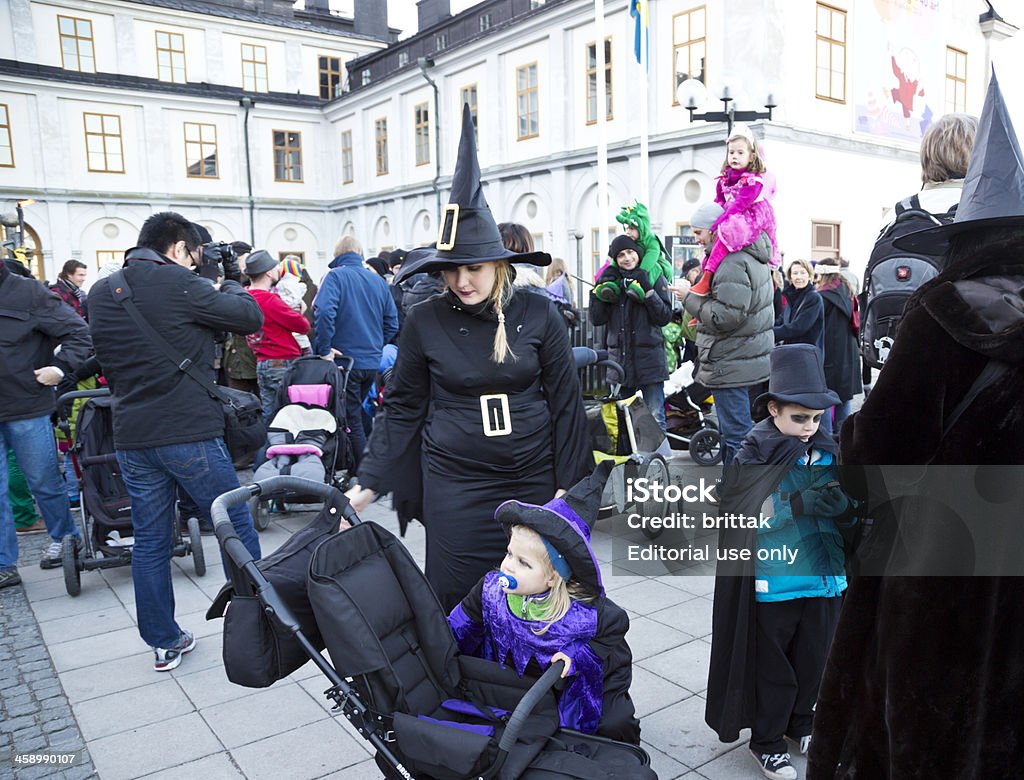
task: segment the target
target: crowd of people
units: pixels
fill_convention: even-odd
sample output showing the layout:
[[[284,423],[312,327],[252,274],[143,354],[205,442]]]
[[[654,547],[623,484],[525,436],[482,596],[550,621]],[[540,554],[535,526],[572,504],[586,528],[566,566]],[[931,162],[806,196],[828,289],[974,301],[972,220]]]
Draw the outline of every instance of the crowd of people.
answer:
[[[484,196],[472,121],[467,111],[449,201],[435,245],[367,258],[355,236],[341,237],[328,271],[316,284],[296,255],[281,259],[244,243],[216,244],[200,226],[171,211],[150,216],[122,265],[106,268],[85,295],[85,264],[69,260],[49,290],[13,262],[0,265],[0,448],[9,461],[0,471],[0,588],[18,585],[18,534],[46,531],[51,539],[40,566],[61,566],[62,546],[82,544],[73,515],[75,472],[57,445],[74,431],[54,432],[55,388],[109,387],[118,470],[131,497],[133,578],[139,635],[153,650],[156,671],[175,669],[196,645],[195,635],[176,621],[170,563],[175,524],[195,515],[208,524],[212,499],[240,485],[236,469],[261,464],[265,452],[229,453],[222,405],[208,387],[210,380],[258,395],[265,425],[274,418],[288,371],[305,355],[337,364],[346,377],[343,424],[350,449],[348,497],[357,513],[388,492],[403,523],[416,518],[426,529],[426,573],[462,652],[513,665],[521,676],[564,662],[558,714],[562,726],[638,744],[641,730],[629,694],[631,670],[627,615],[607,597],[589,539],[610,462],[596,468],[570,338],[581,314],[565,264],[536,249],[523,225],[495,222]],[[757,138],[745,127],[730,134],[714,200],[698,206],[690,221],[705,258],[676,279],[643,203],[626,207],[589,294],[588,316],[623,373],[615,378],[624,397],[638,393],[665,429],[664,383],[680,361],[676,345],[690,337],[693,379],[712,392],[726,465],[716,498],[722,511],[758,515],[768,501],[767,526],[719,540],[759,552],[754,565],[718,569],[706,720],[724,742],[750,728],[749,750],[765,778],[795,779],[789,745],[809,756],[808,777],[1003,777],[1024,758],[1024,736],[1005,724],[1024,688],[1019,588],[1013,578],[847,577],[848,531],[871,507],[839,481],[839,464],[1015,464],[1020,448],[1022,249],[1024,175],[1020,150],[993,77],[982,120],[953,114],[935,122],[923,137],[921,210],[955,216],[895,241],[908,250],[942,255],[943,270],[911,297],[885,366],[859,413],[850,404],[862,391],[857,284],[842,259],[781,261],[772,202],[777,188]],[[233,529],[256,560],[262,552],[248,507],[241,504],[229,510]],[[787,569],[771,552],[798,546],[806,569]],[[948,415],[966,396],[971,407]]]

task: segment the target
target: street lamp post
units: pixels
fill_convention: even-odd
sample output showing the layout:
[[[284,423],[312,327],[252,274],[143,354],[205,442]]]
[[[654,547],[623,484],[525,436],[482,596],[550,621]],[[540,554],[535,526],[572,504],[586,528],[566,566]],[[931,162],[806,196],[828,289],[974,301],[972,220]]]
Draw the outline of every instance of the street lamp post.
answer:
[[[747,110],[737,110],[733,104],[734,98],[729,86],[722,87],[719,97],[723,105],[723,111],[708,111],[701,113],[695,113],[700,106],[699,94],[704,92],[704,85],[694,79],[687,79],[680,84],[680,101],[688,111],[691,122],[697,120],[712,122],[727,122],[728,136],[731,136],[734,122],[750,122],[762,119],[772,120],[772,111],[777,107],[777,102],[774,94],[770,93],[766,96],[764,106],[767,111]]]

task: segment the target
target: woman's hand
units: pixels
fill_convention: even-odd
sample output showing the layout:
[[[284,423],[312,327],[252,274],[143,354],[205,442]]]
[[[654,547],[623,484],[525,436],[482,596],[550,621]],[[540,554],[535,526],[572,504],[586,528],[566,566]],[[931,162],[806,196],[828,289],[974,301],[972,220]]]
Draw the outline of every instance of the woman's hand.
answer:
[[[552,656],[551,663],[553,664],[560,660],[566,663],[560,676],[563,680],[572,673],[572,659],[563,653],[559,652]]]
[[[377,498],[378,494],[372,490],[367,488],[363,488],[359,485],[355,483],[345,494],[353,508],[357,514],[362,512]],[[349,527],[346,522],[345,527]]]

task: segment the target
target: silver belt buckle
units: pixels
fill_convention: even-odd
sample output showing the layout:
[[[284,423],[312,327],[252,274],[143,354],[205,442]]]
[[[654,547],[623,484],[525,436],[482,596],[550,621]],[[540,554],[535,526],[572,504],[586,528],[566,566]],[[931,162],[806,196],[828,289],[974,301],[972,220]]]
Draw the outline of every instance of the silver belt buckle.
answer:
[[[488,437],[497,437],[510,435],[512,431],[508,394],[503,394],[480,395],[481,417],[484,435]]]

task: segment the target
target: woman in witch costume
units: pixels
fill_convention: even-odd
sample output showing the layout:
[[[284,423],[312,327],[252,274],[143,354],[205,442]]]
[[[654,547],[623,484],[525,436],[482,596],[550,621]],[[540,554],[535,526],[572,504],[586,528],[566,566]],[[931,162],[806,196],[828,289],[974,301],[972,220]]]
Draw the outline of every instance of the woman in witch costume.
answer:
[[[445,610],[449,612],[503,553],[507,542],[500,528],[488,520],[509,493],[540,504],[573,485],[592,469],[582,398],[563,319],[546,297],[514,291],[512,261],[547,266],[551,257],[543,253],[517,254],[506,250],[482,192],[471,117],[465,109],[457,166],[436,249],[419,249],[409,253],[396,281],[421,272],[441,272],[447,292],[410,310],[400,339],[398,356],[384,404],[384,416],[376,423],[354,486],[347,494],[358,512],[378,494],[391,490],[401,514],[421,519],[426,527],[426,576]]]
[[[566,662],[562,676],[568,681],[557,697],[561,726],[638,744],[640,733],[629,691],[631,680],[631,653],[624,637],[630,625],[626,613],[604,595],[599,565],[589,544],[590,525],[597,516],[600,499],[612,462],[604,460],[592,474],[564,495],[541,506],[509,500],[499,506],[495,516],[509,543],[500,570],[487,573],[449,615],[449,623],[462,653],[513,665],[517,673],[537,676],[558,660]]]

